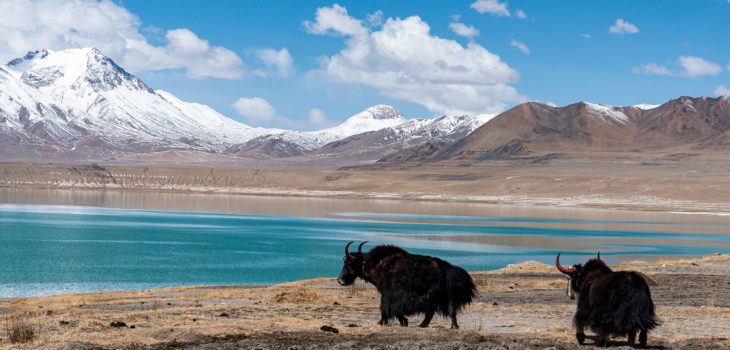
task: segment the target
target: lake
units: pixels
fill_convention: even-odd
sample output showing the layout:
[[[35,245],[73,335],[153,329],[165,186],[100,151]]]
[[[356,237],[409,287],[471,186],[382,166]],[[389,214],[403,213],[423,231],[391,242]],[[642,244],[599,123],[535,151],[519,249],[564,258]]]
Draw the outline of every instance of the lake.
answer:
[[[691,256],[730,252],[730,218],[717,215],[695,215],[561,208],[530,208],[468,203],[438,203],[379,200],[375,201],[272,197],[79,191],[2,189],[0,209],[0,297],[40,296],[64,292],[155,288],[185,285],[269,284],[318,277],[336,277],[342,264],[344,244],[348,241],[372,241],[365,248],[378,244],[398,244],[413,252],[438,256],[472,271],[495,269],[524,260],[534,260],[550,263],[558,251],[563,251],[565,263],[582,261],[598,252],[609,262],[627,258],[653,259],[659,256]]]

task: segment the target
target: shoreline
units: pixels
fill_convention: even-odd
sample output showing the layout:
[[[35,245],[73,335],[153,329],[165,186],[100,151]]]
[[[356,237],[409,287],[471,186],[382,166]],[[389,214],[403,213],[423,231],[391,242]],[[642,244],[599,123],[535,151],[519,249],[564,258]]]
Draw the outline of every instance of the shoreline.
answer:
[[[596,160],[577,158],[542,164],[524,164],[517,162],[496,162],[466,167],[433,165],[421,167],[379,170],[356,169],[342,170],[269,170],[198,167],[192,168],[167,166],[153,167],[138,165],[111,165],[0,163],[0,189],[12,189],[151,192],[179,194],[196,194],[372,200],[391,200],[420,202],[507,205],[539,207],[601,209],[654,212],[673,212],[730,214],[730,189],[726,184],[725,166],[711,167],[702,173],[691,170],[694,165],[708,167],[708,159],[687,160],[688,164],[643,165],[635,160]]]
[[[37,349],[81,348],[86,349],[132,349],[287,348],[294,345],[324,348],[340,346],[383,348],[399,343],[402,349],[433,348],[451,348],[456,344],[467,349],[502,349],[505,344],[518,348],[529,347],[534,349],[569,348],[576,346],[570,320],[575,304],[565,296],[565,278],[550,265],[527,261],[493,271],[471,273],[479,288],[479,297],[458,316],[463,329],[455,331],[447,330],[448,320],[439,318],[427,329],[377,326],[379,296],[372,286],[359,283],[352,287],[339,287],[331,277],[264,286],[189,286],[137,291],[65,294],[47,297],[12,299],[0,304],[0,317],[23,316],[25,321],[38,326],[38,338],[30,344]],[[660,259],[650,262],[626,261],[610,266],[618,270],[627,269],[642,271],[658,282],[652,292],[663,325],[649,335],[649,345],[668,348],[717,349],[730,347],[730,339],[721,335],[730,332],[730,254],[696,258]],[[338,329],[337,334],[321,331],[322,325]],[[0,342],[0,348],[16,348],[5,340]],[[111,322],[124,322],[125,326],[112,328]],[[626,338],[616,337],[613,345],[620,345]],[[412,321],[420,320],[420,316],[413,316]]]
[[[36,184],[32,185],[12,186],[0,185],[0,189],[12,189],[50,191],[54,190],[143,193],[219,195],[267,197],[360,200],[404,201],[409,202],[500,205],[519,207],[544,208],[590,209],[605,210],[654,212],[683,215],[730,216],[730,203],[702,203],[645,197],[628,198],[624,197],[581,197],[559,198],[527,196],[471,196],[440,194],[364,192],[340,191],[308,190],[263,187],[257,188],[174,188],[122,188],[87,186],[80,185],[51,187]]]

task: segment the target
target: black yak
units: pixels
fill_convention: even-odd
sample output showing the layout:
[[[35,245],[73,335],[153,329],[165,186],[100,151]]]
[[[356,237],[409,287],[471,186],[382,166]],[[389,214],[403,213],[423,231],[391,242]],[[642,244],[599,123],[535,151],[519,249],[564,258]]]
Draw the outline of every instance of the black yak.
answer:
[[[596,258],[589,260],[584,264],[577,264],[570,267],[565,267],[561,265],[559,260],[560,254],[556,256],[556,268],[570,278],[568,290],[569,295],[573,300],[576,293],[578,297],[577,308],[573,320],[576,330],[576,337],[580,345],[585,341],[584,329],[587,326],[599,336],[595,344],[606,347],[610,336],[627,336],[629,345],[634,346],[637,332],[640,332],[639,343],[641,347],[646,347],[647,339],[647,332],[660,325],[655,314],[655,308],[647,282],[641,274],[631,271],[612,271],[600,258],[600,252]]]
[[[349,242],[345,247],[344,265],[338,279],[339,284],[345,286],[352,284],[357,276],[374,285],[381,294],[380,310],[381,314],[380,325],[387,325],[391,318],[397,318],[401,326],[408,326],[407,316],[421,313],[426,314],[419,327],[428,327],[435,313],[439,312],[445,317],[450,317],[452,330],[458,328],[457,313],[465,306],[471,303],[477,292],[476,286],[468,273],[463,269],[440,259],[427,256],[411,254],[396,246],[386,245],[377,246],[366,253],[360,251],[364,242],[359,245],[357,252],[349,253],[349,246],[354,242]]]

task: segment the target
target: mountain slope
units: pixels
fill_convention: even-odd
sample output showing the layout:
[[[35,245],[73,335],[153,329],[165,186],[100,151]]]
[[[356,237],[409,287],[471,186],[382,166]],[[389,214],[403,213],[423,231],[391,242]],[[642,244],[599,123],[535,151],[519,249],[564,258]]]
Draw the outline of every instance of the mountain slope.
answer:
[[[313,152],[318,155],[337,154],[348,154],[353,156],[368,157],[376,159],[413,146],[431,142],[438,143],[449,143],[461,139],[486,122],[489,116],[474,118],[467,116],[442,116],[430,119],[413,119],[398,125],[370,132],[354,135],[344,139],[330,143]]]
[[[339,125],[318,131],[295,131],[276,129],[253,128],[228,118],[205,105],[183,101],[166,91],[153,89],[92,47],[58,51],[46,50],[32,51],[0,68],[0,141],[7,145],[5,153],[45,154],[49,156],[82,152],[91,157],[103,158],[176,150],[259,157],[288,157],[305,155],[326,145],[352,136],[390,128],[390,143],[403,142],[397,149],[411,145],[414,139],[440,138],[450,131],[455,139],[474,129],[473,121],[463,122],[464,131],[444,121],[418,120],[409,122],[392,106],[376,105],[354,115]],[[430,123],[446,129],[427,132]],[[360,145],[372,149],[383,145]]]
[[[138,78],[130,74],[95,49],[71,49],[56,52],[48,50],[30,52],[25,56],[8,63],[8,71],[21,81],[59,104],[85,112],[84,127],[107,141],[108,146],[129,151],[155,150],[171,148],[188,148],[202,150],[222,150],[229,143],[258,136],[268,131],[252,128],[225,117],[206,106],[184,102],[166,92],[153,90]]]
[[[453,143],[435,146],[430,144],[428,149],[408,149],[399,154],[382,159],[382,163],[392,163],[401,161],[480,160],[506,159],[528,156],[536,156],[558,153],[647,151],[682,148],[698,150],[709,149],[720,149],[730,144],[730,97],[716,98],[702,97],[698,98],[682,97],[657,106],[641,106],[615,107],[582,102],[562,107],[555,107],[533,102],[521,104],[497,116],[464,138]]]

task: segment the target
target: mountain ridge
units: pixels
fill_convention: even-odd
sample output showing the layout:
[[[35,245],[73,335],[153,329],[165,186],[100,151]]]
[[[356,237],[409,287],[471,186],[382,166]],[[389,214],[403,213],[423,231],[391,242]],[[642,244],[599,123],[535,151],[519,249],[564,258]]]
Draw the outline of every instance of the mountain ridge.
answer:
[[[325,145],[354,135],[397,126],[409,122],[394,107],[386,105],[374,105],[350,117],[340,124],[326,129],[313,131],[255,128],[229,118],[202,104],[183,101],[167,91],[153,89],[93,47],[58,51],[48,50],[29,51],[25,56],[12,60],[0,68],[0,116],[0,141],[9,147],[13,145],[33,149],[30,155],[45,155],[50,156],[86,152],[91,156],[110,159],[127,154],[157,152],[178,149],[232,155],[238,154],[288,157],[308,153]]]

